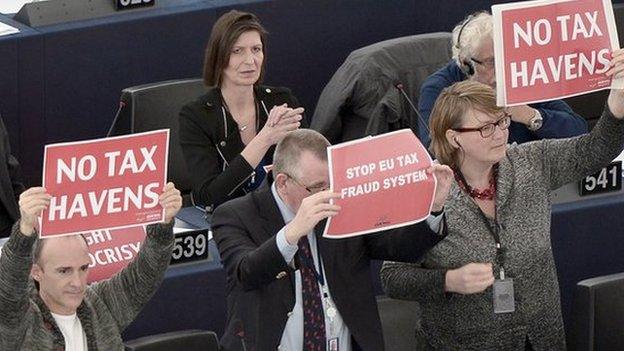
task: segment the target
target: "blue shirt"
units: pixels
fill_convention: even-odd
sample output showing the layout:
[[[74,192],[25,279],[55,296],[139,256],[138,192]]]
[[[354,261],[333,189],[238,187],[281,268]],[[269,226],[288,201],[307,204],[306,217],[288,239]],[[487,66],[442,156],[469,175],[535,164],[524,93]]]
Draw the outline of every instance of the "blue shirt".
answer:
[[[547,101],[528,105],[539,111],[543,119],[543,126],[535,132],[529,130],[526,125],[512,121],[509,130],[509,143],[515,142],[519,143],[548,138],[562,138],[580,135],[588,132],[587,121],[577,114],[564,102],[560,100]],[[418,108],[420,113],[427,124],[426,129],[420,120],[418,124],[419,137],[422,143],[427,146],[430,144],[430,136],[427,130],[429,126],[429,118],[435,102],[443,89],[453,84],[467,79],[467,76],[463,73],[453,59],[447,65],[431,75],[426,79],[421,88]]]

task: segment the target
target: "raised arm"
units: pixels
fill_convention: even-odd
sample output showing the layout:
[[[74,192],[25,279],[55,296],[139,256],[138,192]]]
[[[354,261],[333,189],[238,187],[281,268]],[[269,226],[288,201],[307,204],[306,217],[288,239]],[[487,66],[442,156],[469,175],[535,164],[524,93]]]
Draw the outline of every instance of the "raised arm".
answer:
[[[300,238],[311,232],[316,224],[329,216],[337,213],[339,206],[329,204],[329,199],[340,196],[329,191],[322,191],[304,199],[294,219],[288,224],[259,244],[251,232],[256,230],[261,231],[266,228],[251,228],[243,223],[249,223],[241,218],[250,213],[234,207],[232,202],[225,204],[217,209],[213,217],[213,233],[223,262],[229,276],[235,277],[244,289],[251,290],[273,281],[280,272],[291,270],[290,264],[297,250],[297,243]]]
[[[19,202],[21,217],[20,221],[14,225],[11,236],[2,249],[0,257],[0,332],[3,336],[0,340],[0,349],[11,349],[10,344],[3,344],[16,340],[10,336],[20,337],[26,333],[24,329],[28,321],[24,318],[29,306],[29,278],[32,265],[32,248],[36,239],[36,232],[37,216],[49,205],[50,197],[41,186],[27,190],[21,194]]]
[[[547,177],[548,185],[551,189],[555,189],[567,183],[578,180],[587,175],[597,171],[616,157],[622,150],[624,146],[624,91],[612,88],[602,116],[596,125],[590,133],[573,138],[552,140],[545,139],[534,143],[530,143],[525,147],[517,148],[528,158],[537,158],[535,164],[542,166]],[[624,50],[614,51],[610,70],[606,72],[608,76],[620,75],[624,68]]]
[[[182,199],[179,192],[172,183],[168,183],[164,188],[159,200],[161,205],[165,208],[165,223],[147,226],[147,236],[136,259],[120,272],[108,280],[96,283],[92,287],[92,292],[100,298],[107,306],[111,313],[116,319],[119,330],[123,330],[131,323],[142,308],[149,300],[161,284],[170,261],[174,238],[173,233],[174,218],[181,207]]]

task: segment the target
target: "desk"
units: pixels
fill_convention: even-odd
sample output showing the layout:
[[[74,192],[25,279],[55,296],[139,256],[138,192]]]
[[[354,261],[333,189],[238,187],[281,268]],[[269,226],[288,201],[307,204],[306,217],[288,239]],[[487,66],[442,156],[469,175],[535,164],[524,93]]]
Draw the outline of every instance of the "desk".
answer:
[[[185,264],[170,267],[166,273],[164,281],[152,299],[144,308],[134,321],[123,333],[124,340],[130,340],[138,337],[170,331],[186,329],[202,329],[215,331],[220,336],[223,332],[226,318],[225,299],[225,272],[221,263],[218,250],[213,240],[209,240],[209,261],[205,262]],[[185,216],[191,216],[195,225],[184,221],[181,216],[176,218],[176,228],[189,228],[198,229],[196,223],[206,222],[204,227],[209,227],[208,223],[203,220],[204,213],[194,208],[184,208]]]
[[[565,324],[569,325],[571,313],[573,294],[576,283],[587,278],[619,272],[624,272],[624,260],[622,256],[624,249],[624,196],[618,195],[572,203],[555,205],[552,214],[552,245],[560,283],[563,315]],[[126,340],[141,336],[173,330],[197,328],[213,330],[220,335],[223,331],[226,317],[225,292],[225,273],[218,259],[218,250],[211,240],[210,249],[216,260],[211,262],[179,267],[170,268],[163,284],[152,300],[124,334]],[[381,293],[378,275],[380,262],[373,261],[373,278],[377,292]]]
[[[624,271],[624,195],[619,195],[611,197],[599,198],[577,202],[557,205],[553,207],[551,241],[558,274],[561,294],[564,322],[566,326],[570,325],[573,294],[578,281],[585,279]]]

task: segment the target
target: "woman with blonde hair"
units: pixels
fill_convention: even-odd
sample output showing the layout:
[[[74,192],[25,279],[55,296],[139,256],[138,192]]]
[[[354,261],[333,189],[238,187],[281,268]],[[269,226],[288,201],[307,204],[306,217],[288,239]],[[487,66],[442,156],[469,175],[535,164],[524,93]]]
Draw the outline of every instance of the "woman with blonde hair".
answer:
[[[422,310],[422,326],[430,350],[565,350],[565,338],[561,313],[558,281],[550,242],[551,190],[595,172],[618,155],[624,147],[624,90],[612,90],[601,119],[591,133],[567,139],[547,139],[519,145],[508,145],[510,116],[503,108],[496,106],[495,92],[489,86],[473,81],[463,81],[446,88],[435,103],[430,123],[432,138],[431,149],[439,161],[454,169],[455,179],[445,206],[444,213],[448,227],[448,236],[430,251],[420,264],[385,262],[381,272],[382,282],[388,295],[395,298],[418,300]],[[608,77],[623,72],[624,50],[614,52]]]

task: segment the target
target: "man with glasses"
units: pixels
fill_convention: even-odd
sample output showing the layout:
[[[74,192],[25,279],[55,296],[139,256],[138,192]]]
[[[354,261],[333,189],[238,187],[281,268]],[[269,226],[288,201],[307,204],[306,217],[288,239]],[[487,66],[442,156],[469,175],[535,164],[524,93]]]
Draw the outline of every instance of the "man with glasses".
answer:
[[[338,213],[340,207],[329,202],[340,195],[329,191],[329,176],[326,147],[330,144],[320,133],[307,129],[290,132],[276,147],[272,172],[275,179],[273,184],[221,205],[213,215],[212,229],[227,275],[228,322],[221,342],[224,350],[287,350],[291,351],[342,350],[383,350],[384,345],[371,277],[370,261],[375,258],[414,263],[430,248],[443,238],[445,231],[442,209],[451,184],[452,172],[447,166],[436,165],[427,170],[437,175],[438,183],[433,209],[434,213],[425,222],[380,233],[337,240],[323,238],[321,234],[325,219]]]
[[[478,12],[470,15],[454,28],[452,35],[452,44],[453,58],[447,65],[428,77],[421,88],[418,110],[428,124],[431,111],[436,100],[443,89],[457,82],[465,80],[474,80],[496,88],[495,66],[492,34],[493,28],[493,18],[488,12]],[[521,143],[546,138],[564,138],[582,134],[588,131],[587,124],[584,118],[573,112],[571,108],[560,99],[536,104],[507,107],[511,117],[509,141]],[[425,130],[420,133],[419,137],[426,146],[430,143],[430,134]]]

